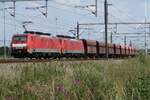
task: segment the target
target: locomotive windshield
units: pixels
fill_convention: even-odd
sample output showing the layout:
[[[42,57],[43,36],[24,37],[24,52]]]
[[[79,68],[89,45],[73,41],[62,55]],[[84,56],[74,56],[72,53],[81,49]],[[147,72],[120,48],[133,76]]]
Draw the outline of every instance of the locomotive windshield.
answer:
[[[14,41],[26,41],[27,39],[27,37],[25,36],[15,36],[14,39]]]

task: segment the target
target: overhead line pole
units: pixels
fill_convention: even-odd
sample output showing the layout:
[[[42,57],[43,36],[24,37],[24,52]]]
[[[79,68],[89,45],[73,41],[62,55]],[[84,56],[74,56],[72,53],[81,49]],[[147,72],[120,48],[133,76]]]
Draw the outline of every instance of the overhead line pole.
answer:
[[[15,18],[16,12],[16,1],[14,0],[13,5],[14,9],[13,7],[14,11],[13,12]]]
[[[14,23],[14,29],[15,35],[17,31],[16,30],[16,1],[14,0],[13,5],[13,11]]]
[[[113,33],[111,31],[110,42],[113,43]]]
[[[126,47],[127,43],[127,36],[124,36],[124,44]]]
[[[3,30],[4,34],[3,32],[4,37],[3,35],[4,41],[3,40],[4,43],[4,48],[3,46],[4,50],[4,57],[6,60],[6,38],[5,25],[5,18],[6,20],[5,13],[5,2],[3,2],[3,23],[4,27],[3,25]]]
[[[98,14],[98,2],[99,1],[95,0],[95,15],[97,18]]]
[[[55,18],[56,24],[55,22],[56,28],[56,34],[58,34],[58,28],[57,30],[58,22],[58,18],[57,17]]]
[[[75,38],[79,39],[80,28],[79,23],[78,21],[77,24],[77,37]]]
[[[147,36],[146,38],[147,30],[147,18],[148,12],[147,14],[147,9],[148,5],[147,7],[148,2],[149,1],[145,0],[145,54],[147,54]]]
[[[105,23],[104,21],[105,25],[105,47],[106,57],[108,60],[108,55],[109,57],[108,52],[108,5],[107,0],[105,0],[104,5],[104,9],[105,15],[104,13]]]
[[[46,13],[45,11],[46,14],[45,15],[47,19],[48,13],[48,0],[46,0],[46,5],[45,3],[46,9]]]

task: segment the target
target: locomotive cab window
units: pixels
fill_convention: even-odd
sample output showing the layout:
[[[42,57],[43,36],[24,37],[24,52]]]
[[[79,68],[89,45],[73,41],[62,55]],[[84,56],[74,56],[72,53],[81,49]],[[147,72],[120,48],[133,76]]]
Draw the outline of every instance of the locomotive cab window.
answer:
[[[25,36],[15,36],[14,39],[16,41],[26,41],[27,39],[27,37]]]

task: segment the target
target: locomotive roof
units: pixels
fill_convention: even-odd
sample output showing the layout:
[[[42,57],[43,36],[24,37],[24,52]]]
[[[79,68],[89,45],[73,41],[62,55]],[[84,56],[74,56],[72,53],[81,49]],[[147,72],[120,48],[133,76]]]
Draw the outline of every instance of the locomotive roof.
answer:
[[[26,31],[23,33],[28,34],[33,34],[42,35],[51,36],[51,34],[50,33],[46,33],[33,31]]]
[[[75,39],[75,37],[68,36],[62,35],[58,35],[55,37],[64,38]]]

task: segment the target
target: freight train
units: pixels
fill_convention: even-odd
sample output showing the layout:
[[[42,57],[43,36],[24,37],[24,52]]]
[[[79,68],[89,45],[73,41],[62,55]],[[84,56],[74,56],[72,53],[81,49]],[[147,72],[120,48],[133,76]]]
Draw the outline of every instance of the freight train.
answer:
[[[12,37],[11,46],[11,55],[15,57],[16,58],[27,58],[25,57],[34,58],[51,58],[70,57],[82,57],[97,58],[101,58],[105,57],[106,53],[105,48],[105,43],[100,42],[92,40],[78,39],[76,39],[72,37],[59,35],[54,37],[47,33],[36,32],[32,31],[27,31],[23,33],[25,34],[19,34],[15,35]],[[128,46],[124,46],[115,44],[108,44],[108,53],[109,57],[113,58],[126,57],[130,56],[134,56],[137,54],[137,50],[134,48]]]

